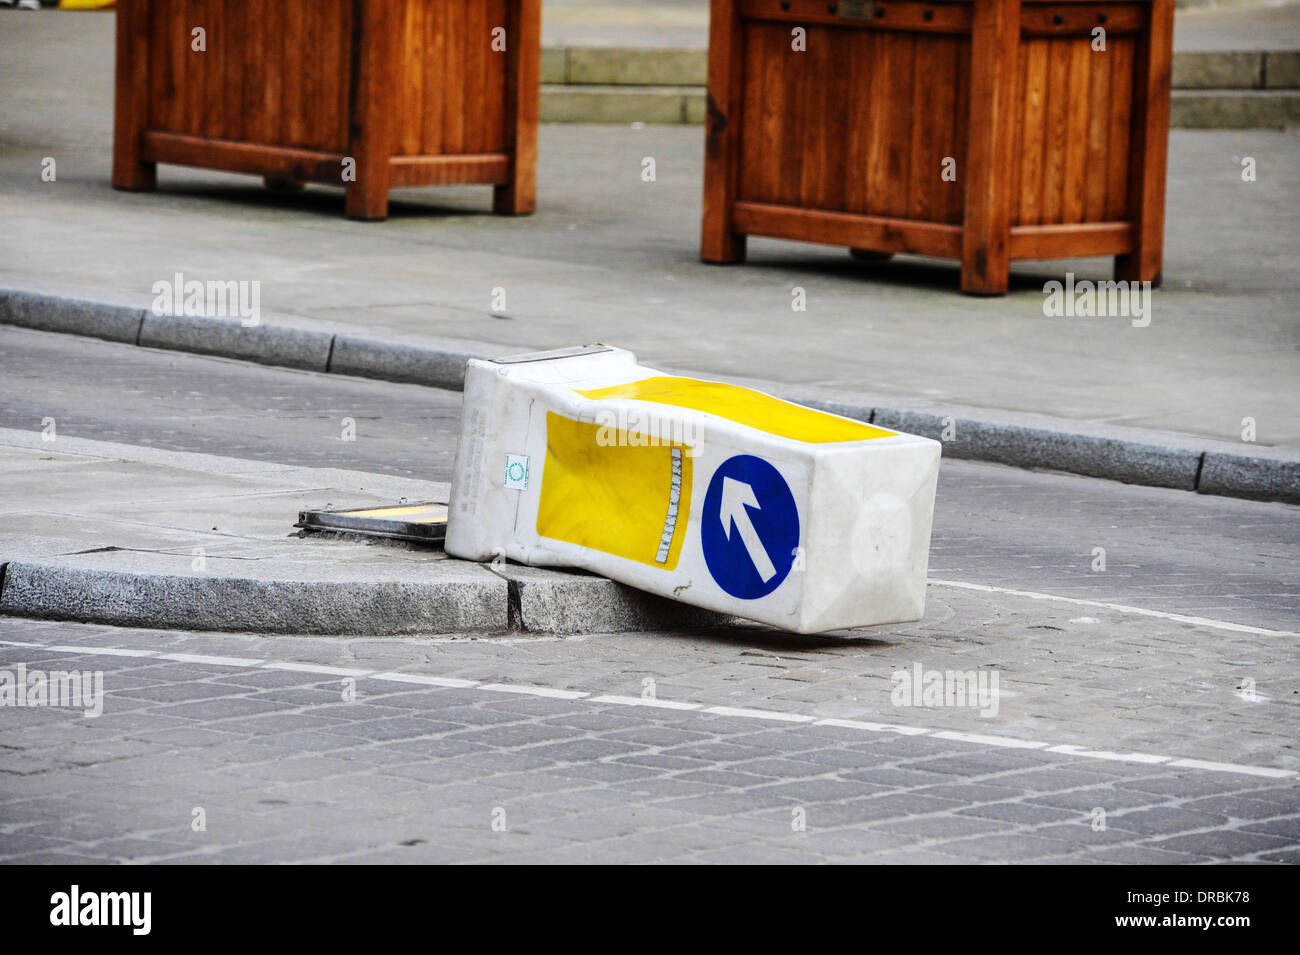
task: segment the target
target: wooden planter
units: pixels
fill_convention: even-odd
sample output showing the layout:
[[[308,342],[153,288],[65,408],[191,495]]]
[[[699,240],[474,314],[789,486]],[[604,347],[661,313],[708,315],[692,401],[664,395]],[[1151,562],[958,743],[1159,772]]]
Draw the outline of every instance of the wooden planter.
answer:
[[[961,259],[961,290],[979,294],[1005,293],[1013,260],[1114,255],[1116,279],[1160,282],[1174,0],[956,0],[947,3],[904,0],[712,0],[702,256],[706,262],[742,262],[747,234],[836,244],[882,254],[904,252]],[[806,29],[806,52],[792,50],[792,29]],[[1105,30],[1105,51],[1093,51],[1093,30]]]
[[[349,218],[384,219],[391,187],[466,184],[493,185],[495,212],[513,214],[533,211],[540,65],[540,0],[118,0],[117,11],[116,90],[113,186],[133,190],[155,188],[157,162],[263,175],[273,184],[313,182],[345,186]],[[195,50],[198,27],[206,50]]]

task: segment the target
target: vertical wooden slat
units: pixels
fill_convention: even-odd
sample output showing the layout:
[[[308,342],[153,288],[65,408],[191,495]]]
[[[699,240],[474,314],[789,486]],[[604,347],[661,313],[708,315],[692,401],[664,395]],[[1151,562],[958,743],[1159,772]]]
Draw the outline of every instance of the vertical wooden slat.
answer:
[[[768,65],[777,71],[787,106],[779,118],[781,128],[780,145],[776,159],[778,164],[778,202],[799,205],[803,179],[803,169],[806,157],[805,137],[811,134],[809,111],[818,96],[817,79],[808,68],[807,53],[794,50],[791,42],[790,29],[776,30],[770,38]],[[813,32],[810,28],[807,38],[809,44],[813,43]]]
[[[141,142],[149,111],[149,84],[150,0],[120,0],[116,13],[114,133],[112,183],[115,188],[126,190],[147,190],[156,187],[156,165],[144,162],[141,157]]]
[[[399,135],[393,151],[403,156],[420,156],[421,139],[424,138],[425,76],[424,66],[429,57],[429,18],[437,4],[421,3],[406,3],[406,24],[400,49],[402,84],[398,91]]]
[[[1089,41],[1076,38],[1068,41],[1066,59],[1068,63],[1068,85],[1067,134],[1062,147],[1064,154],[1064,175],[1061,219],[1062,223],[1079,223],[1085,220],[1085,181],[1090,119],[1090,81],[1091,51]]]
[[[871,127],[871,82],[876,70],[877,36],[875,31],[862,30],[854,32],[846,70],[845,113],[846,126],[844,158],[844,209],[849,212],[866,214],[870,211],[869,179],[872,158]]]
[[[484,92],[481,151],[487,153],[505,150],[508,137],[506,130],[508,89],[511,73],[515,66],[512,58],[516,52],[513,47],[517,38],[511,26],[516,16],[513,0],[490,0],[490,14],[488,21],[490,26],[502,25],[507,28],[509,45],[506,52],[493,52],[490,48],[484,62],[483,84]],[[540,38],[537,52],[539,86],[540,91]]]
[[[323,73],[319,98],[313,105],[314,126],[313,137],[315,148],[330,149],[339,148],[349,141],[346,119],[349,102],[344,70],[321,70],[317,65],[313,68]],[[314,16],[320,19],[320,48],[324,63],[349,63],[354,59],[349,55],[348,22],[343,10],[344,4],[334,0],[318,1],[310,4]],[[391,16],[396,16],[398,3],[393,0],[388,0]],[[389,62],[390,75],[396,76],[395,64]],[[396,30],[397,26],[390,20],[387,29]],[[390,89],[386,95],[391,104],[393,91]]]
[[[346,71],[337,70],[333,78],[333,89],[334,108],[332,112],[334,123],[334,140],[323,147],[330,150],[343,150],[350,141],[351,103],[351,89]],[[355,62],[356,57],[354,50],[356,39],[354,21],[357,10],[351,0],[333,0],[337,42],[336,62],[343,63]]]
[[[272,0],[263,6],[263,16],[261,49],[264,58],[263,85],[260,94],[260,128],[261,141],[274,144],[283,143],[281,107],[283,78],[284,72],[282,38],[285,32],[287,8],[294,4]]]
[[[464,83],[466,35],[466,19],[468,0],[447,0],[449,10],[446,26],[447,39],[441,84],[444,99],[443,128],[444,152],[450,154],[464,152]]]
[[[929,186],[934,198],[928,211],[933,221],[950,221],[950,198],[956,192],[962,171],[958,163],[956,170],[957,180],[949,181],[943,178],[944,161],[949,158],[957,163],[954,116],[957,97],[957,79],[959,45],[955,37],[935,37],[936,50],[934,58],[933,95],[934,114],[930,121],[934,133],[927,138]]]
[[[916,44],[911,78],[914,99],[911,114],[911,135],[909,149],[908,196],[907,218],[929,221],[935,218],[934,205],[939,196],[940,166],[935,154],[936,124],[940,121],[936,94],[940,62],[938,37],[924,37]]]
[[[882,215],[888,213],[893,191],[890,185],[890,121],[891,108],[889,98],[894,70],[892,37],[887,31],[870,31],[872,51],[867,115],[864,119],[868,142],[864,189],[867,196],[864,211]]]
[[[302,115],[303,103],[303,75],[306,65],[303,60],[302,41],[304,28],[305,10],[301,3],[286,3],[284,13],[284,32],[281,38],[283,73],[281,88],[281,135],[285,144],[296,146],[305,146],[305,126]]]
[[[449,4],[437,3],[429,6],[426,23],[429,31],[426,48],[427,54],[424,62],[418,64],[424,78],[422,83],[425,99],[422,105],[422,152],[427,155],[439,155],[443,153],[444,135],[445,85],[441,82],[443,65],[447,56]]]
[[[224,138],[240,140],[244,139],[244,97],[245,73],[238,53],[240,49],[240,22],[245,12],[239,0],[231,0],[231,3],[216,3],[204,8],[203,19],[212,21],[207,36],[208,53],[195,55],[211,57],[215,75],[219,64],[222,88],[222,117],[221,126]]]
[[[887,31],[885,41],[890,47],[890,79],[889,92],[882,106],[886,113],[886,129],[885,140],[887,145],[884,190],[885,211],[888,215],[906,217],[911,200],[911,135],[915,102],[914,68],[916,41],[912,34]]]
[[[396,85],[394,44],[401,24],[399,6],[389,0],[355,0],[354,42],[357,46],[352,62],[351,155],[356,161],[356,180],[347,186],[346,212],[351,219],[382,219],[387,217],[392,141],[393,91]]]
[[[463,115],[463,130],[462,151],[468,153],[482,153],[483,147],[481,134],[485,101],[483,81],[484,64],[492,53],[490,48],[491,38],[487,20],[484,0],[469,0],[465,6],[464,34],[465,40],[463,73],[460,78],[463,100],[461,111]]]
[[[738,138],[742,125],[741,104],[743,68],[744,64],[742,26],[736,7],[736,0],[712,0],[709,35],[707,108],[702,221],[701,230],[701,257],[703,261],[720,263],[744,261],[746,240],[732,230],[732,206],[737,194],[739,145]]]
[[[1015,111],[1011,102],[1019,43],[1020,0],[974,0],[970,75],[971,99],[970,137],[963,232],[961,291],[973,294],[999,294],[1006,291],[1009,280],[1011,150]]]
[[[836,80],[841,77],[844,58],[835,56],[833,32],[827,28],[809,27],[807,39],[807,50],[803,52],[790,51],[790,61],[797,72],[800,92],[798,113],[804,121],[803,136],[798,137],[800,157],[797,200],[802,207],[823,209],[838,208],[838,199],[834,193],[832,182],[833,154],[842,152],[844,145],[843,135],[835,136],[833,129],[833,115],[842,92]]]
[[[767,171],[769,167],[763,161],[768,151],[764,139],[764,117],[767,104],[763,96],[765,72],[758,69],[747,69],[744,73],[740,95],[742,106],[739,120],[743,126],[737,138],[740,152],[739,165],[748,172],[740,186],[738,197],[765,202],[772,201],[774,194],[769,188]],[[743,31],[744,59],[750,65],[762,63],[764,31],[752,27]]]
[[[1135,227],[1135,246],[1131,254],[1115,257],[1115,272],[1118,279],[1132,281],[1149,281],[1157,287],[1161,280],[1165,202],[1165,184],[1170,106],[1173,16],[1173,0],[1151,0],[1149,30],[1142,35],[1135,76],[1134,114],[1132,124],[1134,132],[1131,158],[1129,212]]]
[[[1057,223],[1061,221],[1066,183],[1066,154],[1069,147],[1070,118],[1068,41],[1054,38],[1049,41],[1048,55],[1049,63],[1048,93],[1045,124],[1042,222]]]
[[[1127,220],[1129,216],[1129,151],[1134,113],[1133,98],[1134,41],[1130,38],[1111,38],[1111,89],[1110,108],[1106,216],[1107,221]]]
[[[750,177],[762,183],[762,192],[768,201],[782,201],[789,188],[782,175],[785,146],[785,116],[789,110],[789,92],[795,92],[785,66],[788,43],[780,28],[767,28],[755,24],[745,28],[745,32],[755,38],[758,57],[754,60],[752,70],[763,77],[761,98],[754,100],[745,97],[740,108],[741,138],[744,143],[744,127],[755,128],[753,114],[758,113],[760,135],[750,150],[758,157],[755,166],[744,165],[740,178],[742,192]],[[752,69],[747,64],[746,73]]]
[[[1106,160],[1109,136],[1111,55],[1109,42],[1105,50],[1093,51],[1089,45],[1090,68],[1089,107],[1089,119],[1087,130],[1086,178],[1084,212],[1084,221],[1093,222],[1105,221],[1107,181]]]
[[[1048,41],[1040,39],[1026,41],[1024,45],[1025,68],[1024,83],[1024,118],[1021,127],[1022,154],[1018,160],[1021,166],[1020,223],[1027,225],[1039,224],[1042,220],[1043,164],[1045,152],[1046,109],[1047,105]]]
[[[507,17],[507,54],[490,54],[507,57],[505,64],[504,147],[510,157],[509,181],[494,189],[494,211],[501,214],[530,214],[535,208],[537,145],[540,83],[541,0],[510,0]]]
[[[156,3],[158,24],[167,53],[166,65],[159,64],[159,78],[163,84],[159,95],[160,113],[159,128],[188,133],[202,133],[201,116],[194,113],[195,97],[191,86],[194,73],[211,71],[212,57],[217,55],[211,52],[212,28],[195,0],[184,0],[179,4]],[[194,27],[204,27],[207,31],[208,53],[195,52],[192,47],[193,38],[191,32]]]
[[[969,75],[971,47],[969,40],[964,38],[958,43],[957,66],[953,81],[956,92],[953,121],[955,150],[954,157],[957,161],[957,180],[952,186],[945,222],[960,224],[963,218],[969,150],[970,88],[967,79]],[[1017,94],[1012,100],[1013,105],[1019,102],[1017,85]],[[1014,202],[1017,192],[1013,190],[1011,194]]]
[[[210,44],[214,28],[220,30],[219,23],[220,16],[219,3],[213,3],[209,0],[186,0],[178,9],[178,20],[175,27],[179,40],[177,51],[181,56],[180,63],[185,72],[185,81],[190,88],[183,110],[189,115],[180,117],[178,126],[195,135],[209,135],[212,128],[219,128],[221,123],[223,80],[221,61],[214,53],[194,54],[190,52],[191,28],[202,25],[207,31]]]

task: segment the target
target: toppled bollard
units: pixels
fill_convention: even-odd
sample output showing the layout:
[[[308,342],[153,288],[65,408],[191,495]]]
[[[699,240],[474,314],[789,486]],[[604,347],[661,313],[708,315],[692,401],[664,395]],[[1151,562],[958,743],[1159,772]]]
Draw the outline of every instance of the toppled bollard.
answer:
[[[803,633],[919,619],[923,615],[927,564],[940,446],[933,440],[895,432],[795,404],[737,385],[666,375],[638,364],[631,352],[602,345],[468,363],[446,541],[448,554],[477,562],[506,557],[529,565],[580,567],[657,595]]]

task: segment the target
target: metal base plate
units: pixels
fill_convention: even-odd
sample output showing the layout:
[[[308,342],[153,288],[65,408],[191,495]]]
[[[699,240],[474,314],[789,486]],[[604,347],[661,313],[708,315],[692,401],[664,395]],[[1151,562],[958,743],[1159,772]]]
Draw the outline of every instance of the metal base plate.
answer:
[[[445,539],[448,508],[446,502],[419,502],[386,507],[343,510],[300,510],[298,521],[294,526],[308,532],[343,533],[381,538],[439,544]]]

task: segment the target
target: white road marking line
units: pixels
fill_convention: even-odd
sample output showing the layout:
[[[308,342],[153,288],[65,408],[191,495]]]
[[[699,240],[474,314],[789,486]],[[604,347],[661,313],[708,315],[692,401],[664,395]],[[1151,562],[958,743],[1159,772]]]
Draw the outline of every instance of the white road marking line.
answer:
[[[52,645],[43,648],[52,652],[75,653],[94,655],[104,655],[126,657],[158,657],[158,651],[130,649],[122,648],[94,648],[75,646]]]
[[[372,675],[375,671],[367,669],[348,668],[314,664],[275,661],[260,664],[259,668],[325,675],[331,675],[349,677],[363,677]]]
[[[941,731],[928,734],[935,738],[999,747],[1029,749],[1039,749],[1049,746],[1044,742],[1031,741],[1016,738],[967,733],[956,731]]]
[[[477,681],[455,678],[449,678],[417,674],[409,674],[397,672],[372,673],[370,678],[381,680],[413,684],[435,686],[446,688],[470,688],[480,686]]]
[[[866,721],[832,718],[816,720],[816,725],[832,726],[851,729],[859,729],[871,732],[892,732],[902,735],[913,736],[926,735],[932,732],[931,729],[894,724],[888,724]]]
[[[703,712],[719,715],[746,718],[799,723],[815,722],[816,717],[786,712],[723,706],[704,707]]]
[[[1282,778],[1297,775],[1291,771],[1265,767],[1258,767],[1193,759],[1180,758],[1172,761],[1168,765],[1181,767],[1244,774],[1272,778]]]
[[[1172,757],[1140,753],[1122,753],[1100,750],[1093,750],[1073,744],[1062,744],[1048,747],[1048,751],[1087,758],[1091,758],[1109,761],[1157,764],[1170,761]]]
[[[497,684],[480,684],[477,689],[495,692],[511,693],[570,700],[582,699],[590,696],[588,692],[566,690],[534,686],[510,684]]]
[[[244,667],[250,668],[261,667],[266,661],[262,658],[243,658],[181,653],[164,654],[160,653],[156,658],[170,661],[221,666]]]
[[[607,703],[631,706],[643,706],[666,709],[685,710],[693,710],[702,708],[702,704],[676,701],[614,695],[603,695],[590,698],[590,702]]]
[[[1163,611],[1071,597],[956,581],[935,579],[931,578],[927,583],[981,592],[1005,594],[1038,600],[1047,600],[1106,609],[1121,613],[1141,615],[1235,632],[1269,636],[1300,637],[1300,633],[1268,629]]]
[[[979,745],[1043,750],[1064,755],[1110,761],[1143,763],[1278,779],[1296,777],[1298,772],[1292,770],[1138,753],[1120,753],[1088,749],[1072,744],[1050,745],[1044,742],[1015,738],[837,718],[819,718],[807,715],[769,710],[706,705],[697,703],[614,695],[592,695],[585,692],[515,684],[482,684],[460,679],[289,662],[264,662],[247,658],[186,654],[163,654],[159,652],[120,648],[50,645],[0,640],[0,646],[84,655],[154,658],[253,669],[271,669],[312,674],[342,675],[448,688],[466,688],[608,704],[650,706],[666,709],[692,710],[733,717],[895,733],[908,736],[928,736]]]

